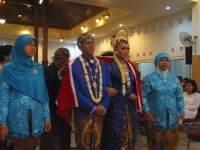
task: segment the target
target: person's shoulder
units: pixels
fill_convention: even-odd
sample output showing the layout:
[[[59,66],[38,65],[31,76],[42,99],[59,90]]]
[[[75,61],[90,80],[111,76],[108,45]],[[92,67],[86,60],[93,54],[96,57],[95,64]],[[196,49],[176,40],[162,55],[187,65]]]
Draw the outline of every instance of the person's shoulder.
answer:
[[[101,61],[99,61],[102,66],[106,66],[109,65],[105,62],[100,60]]]
[[[199,97],[200,97],[200,93],[196,92],[194,93]],[[199,100],[200,100],[200,99],[199,98]]]
[[[79,57],[76,58],[70,62],[70,69],[71,67],[73,71],[80,71],[78,69],[81,65],[81,63]]]
[[[45,66],[43,68],[44,72],[48,73],[51,72],[57,72],[58,70],[54,65],[50,64],[51,65]]]
[[[173,74],[175,73],[169,72],[169,75],[174,78],[178,79],[177,75]]]
[[[72,65],[75,65],[80,64],[80,60],[78,56],[77,58],[73,59],[71,62]]]
[[[153,72],[148,74],[147,73],[146,77],[151,78],[157,76],[157,73],[155,72]]]
[[[152,72],[152,73],[147,74],[144,78],[143,82],[152,82],[150,81],[155,82],[153,81],[157,80],[157,73],[156,72]]]
[[[3,68],[4,69],[11,68],[9,67],[14,67],[15,64],[11,61],[7,63],[6,63]]]

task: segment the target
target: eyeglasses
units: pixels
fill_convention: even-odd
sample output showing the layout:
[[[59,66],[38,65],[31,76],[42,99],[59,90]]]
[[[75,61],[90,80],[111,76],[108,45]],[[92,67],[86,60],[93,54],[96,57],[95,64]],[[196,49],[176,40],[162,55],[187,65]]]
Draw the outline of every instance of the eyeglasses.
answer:
[[[32,48],[37,48],[35,49],[39,48],[35,45],[31,43],[26,44]]]

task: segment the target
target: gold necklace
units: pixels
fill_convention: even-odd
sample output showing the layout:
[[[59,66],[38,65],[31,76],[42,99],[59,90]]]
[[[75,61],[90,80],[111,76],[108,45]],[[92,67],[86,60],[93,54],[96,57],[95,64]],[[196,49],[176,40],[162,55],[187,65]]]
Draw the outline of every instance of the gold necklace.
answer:
[[[95,59],[97,64],[96,66],[95,73],[97,68],[98,68],[99,74],[99,94],[97,97],[97,86],[96,82],[94,82],[92,83],[94,88],[96,92],[96,97],[94,96],[91,86],[89,78],[88,71],[87,71],[85,62],[82,56],[79,56],[79,58],[81,62],[84,73],[84,77],[87,84],[88,92],[89,90],[90,98],[91,98],[93,102],[98,103],[101,101],[102,97],[102,87],[103,89],[102,82],[102,69],[100,63],[96,57],[93,58]]]

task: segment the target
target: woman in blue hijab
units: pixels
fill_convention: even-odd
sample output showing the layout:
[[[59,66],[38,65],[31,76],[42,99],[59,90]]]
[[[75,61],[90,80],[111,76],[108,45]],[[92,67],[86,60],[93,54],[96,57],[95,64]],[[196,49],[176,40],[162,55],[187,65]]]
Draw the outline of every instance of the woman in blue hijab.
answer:
[[[19,150],[35,150],[37,144],[39,139],[39,135],[44,131],[50,131],[51,126],[50,121],[49,107],[48,103],[49,99],[45,83],[43,70],[41,65],[35,63],[32,59],[37,49],[36,44],[37,41],[36,38],[30,35],[26,34],[27,35],[22,35],[17,38],[14,46],[12,52],[12,60],[4,66],[1,76],[0,91],[0,139],[5,140],[9,136],[14,145],[14,149]]]
[[[166,53],[159,53],[155,58],[154,63],[156,67],[156,71],[146,76],[144,80],[142,85],[143,105],[143,109],[145,113],[148,124],[148,133],[147,137],[148,147],[149,150],[174,150],[176,149],[179,137],[179,132],[178,123],[179,119],[184,120],[184,107],[183,94],[181,86],[176,76],[169,72],[170,62],[170,56]]]

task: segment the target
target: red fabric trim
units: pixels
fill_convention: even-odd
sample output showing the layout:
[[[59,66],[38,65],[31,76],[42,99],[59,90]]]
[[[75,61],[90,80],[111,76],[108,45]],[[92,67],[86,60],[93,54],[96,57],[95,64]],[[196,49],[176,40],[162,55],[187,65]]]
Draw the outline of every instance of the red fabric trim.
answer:
[[[133,64],[135,63],[133,63],[129,61],[128,60],[129,65],[130,63],[132,67],[134,72],[135,72],[136,83],[136,87],[138,96],[138,101],[137,105],[138,103],[137,107],[141,113],[142,109],[142,104],[143,106],[142,97],[142,92],[140,80],[138,72],[136,66]]]
[[[142,111],[142,104],[143,106],[142,99],[142,93],[140,81],[138,73],[136,66],[132,62],[128,61],[128,62],[131,66],[133,70],[132,71],[134,72],[136,80],[136,86],[138,97],[137,109],[140,111]],[[113,57],[109,56],[97,56],[98,59],[105,62],[109,64],[110,63],[113,61]]]
[[[189,133],[189,136],[198,136],[200,139],[200,132],[193,132]]]
[[[76,105],[75,101],[76,101],[74,93],[70,80],[71,80],[70,76],[69,63],[65,65],[69,66],[67,68],[66,74],[63,79],[61,83],[59,92],[57,98],[58,105],[57,110],[57,115],[61,117],[67,122],[69,122],[69,117],[70,119],[69,113],[70,115],[69,111],[73,108],[77,106]]]

